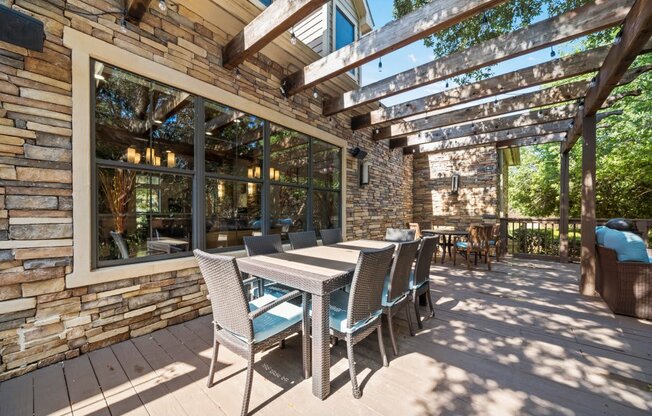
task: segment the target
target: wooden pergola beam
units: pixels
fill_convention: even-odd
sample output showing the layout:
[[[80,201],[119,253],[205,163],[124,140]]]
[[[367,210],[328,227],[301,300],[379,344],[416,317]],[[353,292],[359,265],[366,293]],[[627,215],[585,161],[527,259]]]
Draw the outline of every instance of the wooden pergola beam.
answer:
[[[135,22],[139,22],[147,11],[152,0],[127,0],[126,7],[126,15],[130,21]]]
[[[372,135],[373,140],[381,140],[405,136],[423,131],[510,113],[584,98],[589,81],[577,81],[566,84],[487,103],[485,103],[456,110],[437,114],[407,122],[398,123],[393,125],[375,129]],[[624,85],[632,81],[641,74],[652,69],[652,64],[635,68],[627,72],[622,78],[618,85]]]
[[[329,0],[276,0],[249,23],[224,46],[223,53],[223,66],[227,69],[233,69],[244,61],[247,57],[251,56],[259,51],[270,42],[299,22],[328,1]]]
[[[610,46],[604,46],[582,52],[487,79],[471,84],[461,86],[428,96],[372,111],[368,113],[352,117],[351,122],[351,129],[356,130],[445,108],[479,99],[486,98],[528,87],[532,87],[589,73],[598,70],[608,53]],[[643,52],[652,51],[652,40],[646,44]]]
[[[529,137],[516,139],[507,140],[496,143],[496,147],[499,149],[507,148],[522,147],[545,144],[552,143],[560,143],[564,140],[562,136],[558,134],[549,134],[551,135]]]
[[[614,88],[620,85],[619,81],[627,74],[629,66],[642,51],[652,35],[652,3],[648,0],[637,0],[625,20],[619,42],[613,45],[596,77],[586,94],[584,107],[578,111],[573,125],[569,130],[564,152],[570,151],[575,143],[582,134],[584,117],[595,115],[598,110]]]
[[[427,4],[397,20],[393,21],[361,38],[290,75],[282,81],[282,85],[287,95],[295,94],[312,86],[346,72],[376,58],[440,31],[448,28],[476,14],[503,2],[507,0],[466,0],[462,2],[458,0],[438,0]]]
[[[527,27],[486,41],[467,49],[441,58],[325,101],[323,111],[324,115],[331,115],[410,90],[528,53],[552,45],[570,40],[620,24],[624,19],[634,0],[596,0],[583,6],[560,15],[538,22]]]
[[[578,104],[574,103],[562,106],[542,109],[498,118],[476,121],[447,128],[423,132],[416,135],[410,135],[406,137],[391,139],[389,145],[391,149],[401,147],[405,147],[409,150],[415,148],[419,145],[443,140],[479,134],[493,133],[504,130],[515,129],[521,127],[565,120],[569,122],[577,110]]]

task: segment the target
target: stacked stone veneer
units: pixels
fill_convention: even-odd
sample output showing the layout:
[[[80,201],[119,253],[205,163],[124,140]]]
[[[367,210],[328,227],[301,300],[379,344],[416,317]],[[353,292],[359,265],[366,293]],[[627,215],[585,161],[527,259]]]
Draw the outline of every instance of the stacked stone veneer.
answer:
[[[490,218],[496,218],[499,201],[498,192],[499,178],[497,149],[493,146],[482,147],[446,152],[415,155],[413,161],[414,177],[413,194],[413,220],[420,223],[423,227],[433,225],[451,225],[461,230],[466,229],[471,223],[478,223]],[[451,193],[451,178],[453,174],[460,174],[459,189],[457,194]]]
[[[92,17],[75,13],[69,10],[82,10],[86,13],[122,10],[122,0],[68,0],[69,11],[63,12],[63,0],[0,0],[1,4],[35,17],[45,23],[46,38],[43,52],[36,52],[0,42],[0,381],[60,360],[208,313],[210,309],[205,287],[196,268],[76,288],[66,288],[65,277],[74,267],[73,250],[71,149],[73,140],[88,140],[88,136],[72,138],[71,51],[63,46],[63,29],[67,26],[151,60],[160,63],[337,135],[370,152],[368,158],[372,163],[372,184],[364,188],[358,187],[356,163],[347,162],[347,230],[352,237],[380,237],[388,225],[400,225],[411,216],[411,160],[402,157],[400,150],[390,151],[386,145],[377,145],[361,132],[352,139],[348,115],[337,116],[335,125],[321,115],[321,103],[308,92],[284,100],[278,93],[278,83],[289,71],[260,53],[239,67],[244,76],[239,80],[221,67],[221,49],[229,37],[216,24],[205,20],[177,2],[178,10],[163,13],[151,8],[137,27],[129,23],[127,34],[121,32],[115,16]]]

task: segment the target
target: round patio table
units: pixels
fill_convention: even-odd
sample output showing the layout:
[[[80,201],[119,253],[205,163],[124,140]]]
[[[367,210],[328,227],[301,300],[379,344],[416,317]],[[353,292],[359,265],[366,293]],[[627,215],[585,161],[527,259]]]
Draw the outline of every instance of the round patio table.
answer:
[[[452,257],[452,248],[453,244],[452,241],[453,237],[468,236],[468,231],[450,230],[431,229],[421,230],[421,234],[428,235],[439,236],[442,242],[443,249],[442,253],[441,264],[445,262],[446,248],[448,251],[449,257]]]

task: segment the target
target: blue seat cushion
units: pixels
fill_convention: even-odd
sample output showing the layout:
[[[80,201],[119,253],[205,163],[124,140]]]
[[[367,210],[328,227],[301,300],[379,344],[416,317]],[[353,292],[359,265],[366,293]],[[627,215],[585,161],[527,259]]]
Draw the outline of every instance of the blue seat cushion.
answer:
[[[608,229],[607,227],[603,226],[597,226],[595,231],[596,235],[596,241],[598,245],[604,246],[604,240],[605,234]]]
[[[457,247],[461,249],[467,249],[468,245],[468,243],[467,242],[459,241],[455,243],[456,247]]]
[[[388,275],[385,280],[383,289],[382,298],[382,305],[386,307],[390,307],[397,303],[400,300],[404,298],[407,294],[407,292],[399,296],[394,299],[388,300],[389,285],[390,281],[390,277]]]
[[[362,326],[369,320],[375,318],[381,314],[380,310],[373,314],[367,319],[357,322],[350,328],[347,327],[347,315],[349,299],[349,293],[339,290],[331,293],[329,309],[330,321],[330,327],[342,333],[352,333]]]
[[[626,231],[620,231],[608,228],[604,233],[604,246],[615,251],[619,262],[628,261],[649,263],[649,258],[645,244],[642,238],[636,234]]]
[[[261,342],[274,335],[301,321],[302,317],[302,307],[288,302],[284,302],[259,316],[253,320],[254,342]],[[278,299],[279,297],[267,292],[265,295],[249,302],[250,311],[254,311],[261,307]]]

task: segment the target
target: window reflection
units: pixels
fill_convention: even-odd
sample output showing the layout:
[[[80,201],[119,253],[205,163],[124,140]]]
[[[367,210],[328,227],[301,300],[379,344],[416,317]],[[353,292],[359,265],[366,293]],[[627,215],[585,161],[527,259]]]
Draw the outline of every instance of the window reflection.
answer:
[[[270,145],[270,172],[271,180],[279,182],[307,185],[308,181],[308,161],[309,137],[300,133],[277,125],[271,124]]]
[[[340,189],[341,163],[341,150],[339,147],[314,138],[312,146],[313,183],[314,188],[327,189],[331,189],[335,190]]]
[[[319,230],[326,229],[336,228],[340,227],[340,192],[318,191],[313,192],[312,207],[312,216],[313,228],[319,236]]]
[[[252,182],[231,181],[219,179],[208,179],[205,192],[206,198],[206,248],[219,248],[243,246],[243,236],[262,235],[261,204],[261,184]]]
[[[270,187],[270,234],[281,234],[282,239],[287,239],[287,234],[291,232],[302,231],[307,230],[307,225],[306,220],[307,216],[307,190],[304,188],[274,185]]]

